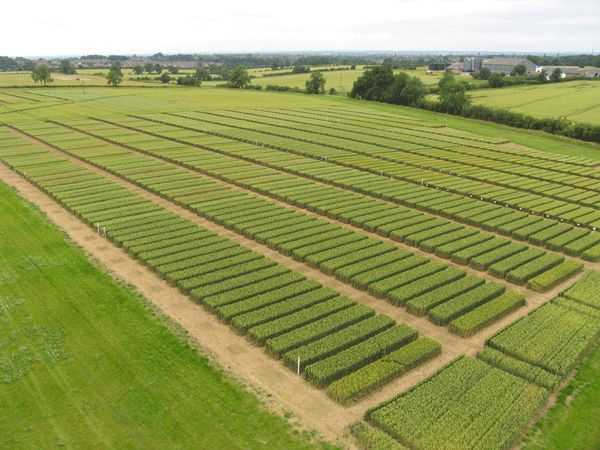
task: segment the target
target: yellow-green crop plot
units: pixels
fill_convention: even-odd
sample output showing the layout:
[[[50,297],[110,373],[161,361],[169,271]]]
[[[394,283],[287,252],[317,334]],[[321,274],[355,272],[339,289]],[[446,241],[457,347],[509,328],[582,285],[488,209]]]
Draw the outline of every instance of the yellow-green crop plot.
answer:
[[[563,118],[575,121],[596,124],[600,124],[600,82],[592,81],[571,81],[565,82],[531,86],[522,86],[511,88],[494,89],[470,92],[474,103],[495,108],[503,108],[513,111],[538,117]]]

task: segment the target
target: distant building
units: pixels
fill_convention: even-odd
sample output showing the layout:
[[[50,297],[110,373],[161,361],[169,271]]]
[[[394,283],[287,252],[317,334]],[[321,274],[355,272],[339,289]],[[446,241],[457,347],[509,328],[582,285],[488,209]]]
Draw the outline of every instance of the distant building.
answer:
[[[584,76],[587,77],[600,77],[600,69],[586,69],[584,72]]]
[[[429,66],[429,70],[432,71],[442,71],[446,70],[447,67],[450,66],[450,63],[446,62],[436,62],[434,63],[430,63]]]
[[[561,78],[572,77],[581,77],[585,76],[583,69],[569,67],[543,66],[536,68],[536,72],[542,72],[543,69],[547,72],[548,79],[555,69],[559,68],[561,71]]]
[[[452,64],[448,66],[447,66],[446,70],[450,70],[454,72],[463,72],[463,67],[464,67],[463,63],[459,62],[456,62]]]
[[[468,72],[478,72],[481,70],[483,61],[485,60],[485,57],[481,56],[476,56],[472,57],[466,57],[464,58],[463,67],[463,71]]]
[[[493,73],[501,73],[510,74],[514,68],[518,65],[523,64],[526,68],[526,72],[531,73],[535,72],[537,67],[536,64],[526,58],[494,58],[487,60],[483,61],[482,68],[487,68]]]

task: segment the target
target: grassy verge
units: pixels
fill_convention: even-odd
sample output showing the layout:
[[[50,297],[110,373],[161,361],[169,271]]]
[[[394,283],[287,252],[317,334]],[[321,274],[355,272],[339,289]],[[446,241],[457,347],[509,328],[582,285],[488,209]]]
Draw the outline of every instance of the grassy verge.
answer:
[[[550,409],[545,420],[538,424],[532,437],[526,439],[524,450],[585,450],[600,449],[600,386],[600,346],[597,346],[586,361],[582,365],[573,379],[559,394],[556,405]]]
[[[151,449],[219,448],[228,449],[301,449],[329,447],[326,443],[311,443],[307,436],[292,431],[283,419],[267,411],[257,398],[229,379],[174,332],[166,320],[153,314],[144,301],[129,289],[114,282],[109,276],[89,262],[81,249],[65,241],[63,234],[53,227],[42,214],[15,194],[12,189],[0,183],[0,381],[0,447],[4,449],[16,448],[40,449],[61,446],[74,449],[136,448]]]

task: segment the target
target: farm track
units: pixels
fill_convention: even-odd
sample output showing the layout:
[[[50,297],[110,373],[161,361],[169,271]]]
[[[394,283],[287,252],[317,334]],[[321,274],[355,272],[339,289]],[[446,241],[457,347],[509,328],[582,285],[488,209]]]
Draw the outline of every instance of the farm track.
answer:
[[[341,407],[328,398],[322,390],[316,389],[244,338],[233,333],[228,326],[220,322],[211,314],[159,278],[146,267],[104,239],[39,190],[4,166],[0,166],[0,173],[3,180],[17,188],[23,196],[37,205],[56,225],[65,230],[72,240],[82,247],[117,276],[137,288],[142,294],[179,324],[224,368],[251,385],[260,393],[273,395],[271,405],[277,411],[290,411],[301,418],[301,423],[317,430],[325,439],[334,441],[343,435],[348,425],[361,418],[365,410],[391,397],[424,378],[461,353],[473,355],[482,348],[486,337],[558,294],[564,287],[557,287],[543,294],[537,294],[519,287],[514,288],[527,293],[529,304],[467,339],[463,339],[426,320],[409,314],[403,309],[380,300],[275,251],[202,218],[194,213],[85,162],[25,136],[29,140],[103,176],[210,230],[237,242],[357,300],[416,328],[423,334],[442,342],[443,350],[440,356],[420,366],[349,408]],[[223,184],[292,208],[290,205],[227,183]],[[448,263],[448,261],[405,245],[411,251]],[[459,265],[467,271],[488,278],[486,274]],[[296,207],[300,211],[321,218],[325,217]],[[586,268],[598,268],[598,264],[588,264]],[[376,234],[366,233],[382,240],[387,240]],[[400,248],[405,246],[388,239]],[[364,233],[362,229],[343,225]],[[579,274],[571,283],[583,275]]]

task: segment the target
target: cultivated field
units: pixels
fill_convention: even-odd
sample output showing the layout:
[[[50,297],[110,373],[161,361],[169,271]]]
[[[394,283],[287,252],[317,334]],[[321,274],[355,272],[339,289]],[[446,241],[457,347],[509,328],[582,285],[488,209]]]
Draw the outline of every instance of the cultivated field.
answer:
[[[448,129],[438,117],[390,107],[365,108],[361,103],[298,95],[206,89],[50,89],[0,90],[0,160],[5,164],[0,176],[48,211],[72,238],[181,325],[222,366],[249,385],[277,412],[290,411],[304,430],[315,429],[324,440],[346,446],[384,444],[393,448],[432,449],[507,449],[519,441],[538,413],[556,393],[600,336],[600,307],[595,294],[600,277],[600,171],[594,159],[517,146],[505,138]],[[260,425],[247,438],[268,441]],[[158,438],[166,446],[173,445],[166,433]],[[264,426],[274,435],[280,422]],[[346,436],[351,425],[359,443]],[[72,279],[59,283],[64,288],[75,283]],[[160,412],[160,403],[147,408]]]
[[[88,86],[106,86],[107,82],[105,76],[109,69],[85,69],[83,70],[78,70],[77,74],[71,75],[52,73],[52,82],[48,83],[48,86],[77,86],[84,90]],[[37,86],[43,86],[39,83],[34,83],[30,72],[26,71],[20,72],[0,72],[0,87],[14,87]],[[132,81],[128,79],[138,77],[130,70],[123,70],[124,77],[121,86],[134,86],[155,85],[161,81],[154,82]],[[157,76],[155,72],[151,77]]]
[[[473,100],[473,104],[480,104],[495,108],[501,108],[537,117],[559,117],[579,122],[595,124],[600,124],[600,82],[594,81],[571,81],[559,83],[551,83],[543,85],[527,86],[522,86],[511,88],[477,90],[469,92]]]

